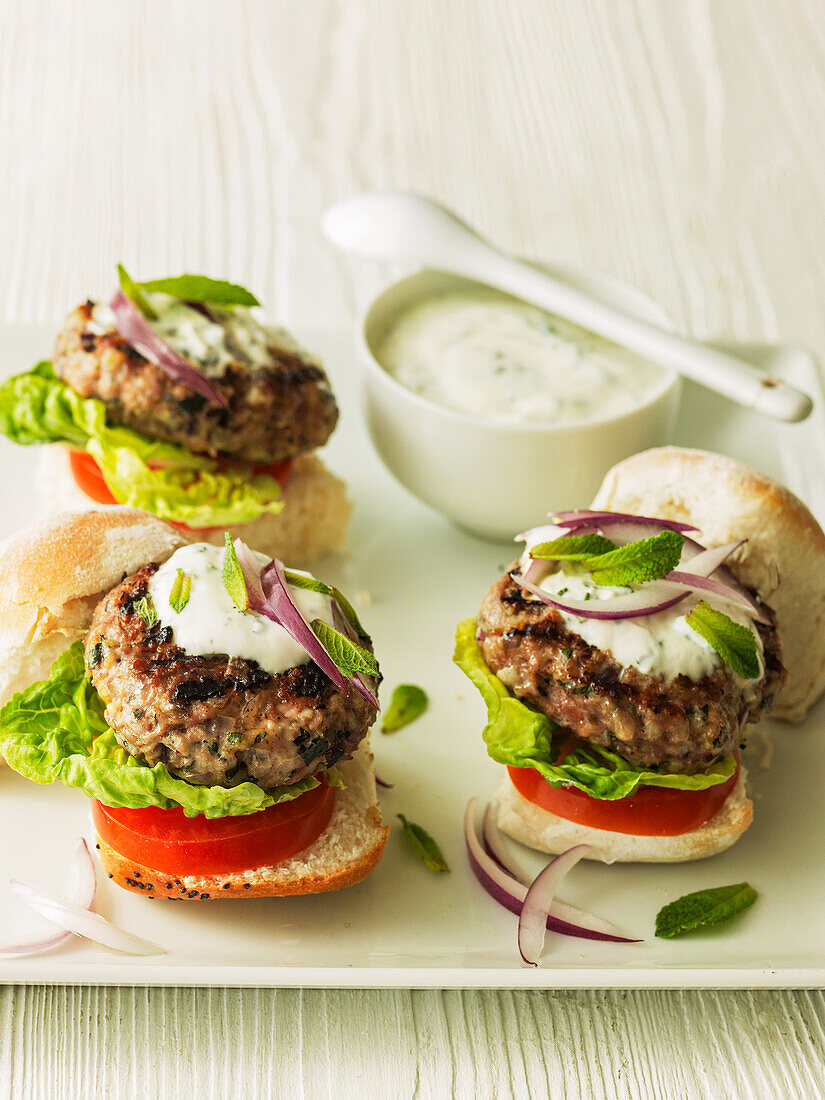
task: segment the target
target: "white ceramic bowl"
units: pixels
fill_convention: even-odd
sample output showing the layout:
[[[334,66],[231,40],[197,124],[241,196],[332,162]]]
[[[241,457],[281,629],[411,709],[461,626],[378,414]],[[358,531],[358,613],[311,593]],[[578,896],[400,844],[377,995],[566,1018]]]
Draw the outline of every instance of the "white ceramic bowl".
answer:
[[[565,426],[499,424],[437,405],[402,386],[380,364],[374,350],[397,315],[414,302],[443,291],[475,286],[469,279],[424,269],[390,285],[370,303],[359,323],[357,335],[364,372],[363,398],[366,420],[373,443],[388,470],[410,492],[460,526],[484,538],[509,540],[519,531],[540,522],[548,512],[588,506],[610,466],[636,452],[665,442],[677,411],[681,387],[681,377],[663,368],[662,385],[650,400],[624,415]],[[634,289],[606,277],[564,268],[547,266],[554,275],[642,319],[671,328],[667,317],[655,303]]]

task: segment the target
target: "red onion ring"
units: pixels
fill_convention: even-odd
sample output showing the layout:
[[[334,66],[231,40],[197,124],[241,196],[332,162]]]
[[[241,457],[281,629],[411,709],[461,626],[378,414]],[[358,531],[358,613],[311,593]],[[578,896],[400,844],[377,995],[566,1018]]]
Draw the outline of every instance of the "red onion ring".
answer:
[[[74,888],[70,903],[90,911],[94,910],[97,883],[94,863],[86,841],[81,839],[72,857],[71,865]],[[44,938],[24,943],[13,943],[0,948],[0,955],[7,957],[22,956],[29,956],[50,950],[70,939],[72,931],[63,930]]]
[[[471,869],[483,888],[494,900],[514,914],[520,915],[528,888],[514,879],[493,859],[485,852],[476,834],[475,819],[478,798],[471,798],[467,805],[464,820],[464,837]],[[615,926],[597,917],[554,900],[545,921],[548,930],[575,937],[601,941],[627,943],[640,941],[624,936]]]
[[[229,409],[228,401],[208,380],[200,371],[168,345],[154,330],[139,309],[120,288],[110,302],[118,331],[142,356],[162,369],[167,375],[225,410]]]
[[[533,967],[538,966],[544,946],[547,928],[547,919],[559,885],[568,872],[580,859],[593,850],[592,845],[580,844],[569,849],[552,860],[536,877],[527,891],[519,918],[518,935],[519,952],[524,962]]]
[[[526,574],[520,577],[516,572],[509,574],[516,585],[527,591],[547,605],[581,618],[604,620],[617,620],[649,616],[670,608],[686,598],[686,591],[675,594],[661,582],[654,581],[631,593],[606,600],[581,600],[563,597],[549,593],[526,580]]]
[[[678,521],[652,517],[639,516],[607,511],[580,510],[550,514],[558,526],[567,528],[579,526],[583,524],[594,525],[601,523],[618,522],[636,525],[643,524],[654,525],[658,531],[666,529],[682,532],[700,530],[694,526]]]
[[[20,900],[38,913],[67,931],[118,951],[140,955],[152,955],[165,953],[163,948],[124,931],[98,915],[79,905],[58,901],[36,890],[17,880],[11,880],[11,889]]]
[[[386,789],[393,789],[395,785],[384,780],[376,773],[374,773],[375,783],[380,787]]]

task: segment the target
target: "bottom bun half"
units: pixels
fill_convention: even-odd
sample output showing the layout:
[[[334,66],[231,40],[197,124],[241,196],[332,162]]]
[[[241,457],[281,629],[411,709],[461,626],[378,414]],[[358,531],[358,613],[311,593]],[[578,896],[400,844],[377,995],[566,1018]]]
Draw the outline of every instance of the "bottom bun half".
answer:
[[[336,790],[335,808],[327,828],[309,848],[273,866],[221,874],[176,876],[128,861],[97,836],[96,841],[101,865],[111,880],[123,888],[152,897],[197,901],[233,898],[273,897],[328,892],[354,885],[364,879],[380,861],[390,830],[382,822],[377,798],[372,759],[367,743],[363,742],[351,760],[338,764],[346,788]]]
[[[741,766],[738,780],[722,807],[713,818],[696,830],[677,836],[641,836],[608,831],[581,825],[555,815],[524,798],[515,788],[509,779],[505,779],[494,797],[498,826],[509,836],[531,848],[557,855],[576,844],[591,844],[595,850],[585,858],[606,863],[623,862],[679,862],[707,858],[728,849],[747,829],[753,821],[753,805],[746,793],[746,770]]]
[[[284,508],[277,515],[265,514],[253,522],[229,528],[233,534],[258,551],[283,560],[292,565],[301,565],[343,548],[352,509],[343,481],[330,472],[317,454],[306,454],[296,458],[283,491]],[[54,510],[69,508],[102,507],[90,500],[77,484],[72,474],[68,449],[59,444],[44,448],[39,480],[41,494],[48,508]],[[224,535],[223,528],[196,532],[183,532],[190,541],[205,541],[223,545]]]

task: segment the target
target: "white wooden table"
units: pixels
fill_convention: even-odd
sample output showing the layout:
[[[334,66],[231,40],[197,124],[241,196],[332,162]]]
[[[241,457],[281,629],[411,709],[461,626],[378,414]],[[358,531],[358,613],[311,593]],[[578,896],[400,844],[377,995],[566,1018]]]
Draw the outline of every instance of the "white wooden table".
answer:
[[[144,0],[140,5],[102,0],[0,2],[0,320],[56,322],[81,296],[108,290],[117,260],[144,274],[200,270],[246,282],[284,320],[294,325],[341,327],[389,272],[333,254],[317,229],[320,210],[341,194],[376,186],[414,187],[448,201],[499,242],[524,254],[581,263],[621,276],[654,296],[693,334],[800,339],[825,353],[825,11],[819,0],[429,0]],[[821,993],[373,992],[0,988],[0,1094],[18,1097],[157,1096],[508,1096],[807,1097],[824,1095],[825,999]]]

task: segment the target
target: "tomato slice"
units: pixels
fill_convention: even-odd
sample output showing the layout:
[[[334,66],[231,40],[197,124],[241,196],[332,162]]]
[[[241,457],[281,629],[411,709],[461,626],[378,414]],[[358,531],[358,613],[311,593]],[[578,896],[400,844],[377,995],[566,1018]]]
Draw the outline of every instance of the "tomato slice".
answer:
[[[88,497],[97,503],[110,505],[118,503],[105,481],[101,470],[94,457],[83,451],[70,449],[70,466],[75,482]],[[294,462],[292,458],[268,464],[252,464],[250,468],[252,476],[266,475],[274,479],[283,487],[289,478]],[[174,525],[185,532],[208,533],[218,529],[213,527],[201,528],[193,528],[183,523],[174,522]]]
[[[69,453],[70,459],[70,466],[75,482],[82,491],[96,503],[107,504],[114,504],[118,503],[105,481],[99,466],[95,459],[86,452],[71,449]]]
[[[102,840],[126,859],[159,872],[178,875],[209,874],[248,870],[281,862],[310,846],[327,827],[334,807],[335,789],[323,783],[288,802],[280,803],[250,815],[211,819],[201,816],[187,818],[180,807],[166,810],[152,807],[141,809],[113,808],[92,800],[92,814],[96,829]]]
[[[628,797],[617,800],[596,799],[575,787],[552,787],[536,769],[508,767],[508,773],[515,787],[524,798],[555,815],[585,826],[624,834],[654,836],[677,836],[694,830],[714,817],[737,782],[740,768],[737,753],[735,772],[729,779],[704,790],[684,790],[662,787],[644,786]]]

